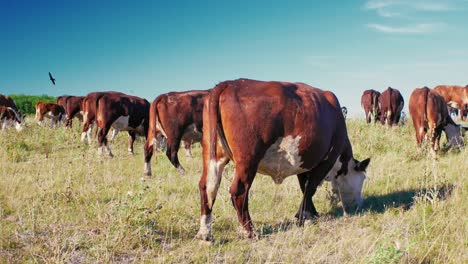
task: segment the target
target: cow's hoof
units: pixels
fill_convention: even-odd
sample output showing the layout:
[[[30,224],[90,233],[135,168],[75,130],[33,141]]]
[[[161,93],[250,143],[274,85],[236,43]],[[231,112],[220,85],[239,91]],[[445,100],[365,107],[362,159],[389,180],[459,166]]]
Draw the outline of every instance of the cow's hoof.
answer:
[[[254,231],[248,231],[241,227],[240,226],[239,233],[239,238],[244,239],[258,240],[260,236],[260,234],[258,232]]]
[[[301,219],[298,212],[295,216],[296,219],[297,217],[297,225],[300,226],[308,225],[316,223],[317,220],[319,216],[318,214],[313,214],[309,212],[304,212]]]
[[[180,175],[184,175],[185,173],[185,169],[181,166],[180,166],[176,169],[178,169]]]
[[[212,232],[203,232],[199,231],[195,237],[195,239],[201,240],[202,241],[211,242],[213,241],[213,237],[211,233]]]

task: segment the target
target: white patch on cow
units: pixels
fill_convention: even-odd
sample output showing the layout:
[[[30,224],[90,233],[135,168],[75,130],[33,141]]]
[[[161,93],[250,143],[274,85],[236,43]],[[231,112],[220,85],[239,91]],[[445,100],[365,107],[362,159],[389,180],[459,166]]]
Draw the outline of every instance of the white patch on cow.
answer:
[[[86,132],[82,132],[81,135],[81,142],[83,143],[87,143],[85,142],[87,134]]]
[[[337,195],[340,199],[345,207],[350,207],[357,204],[358,208],[362,207],[363,200],[361,195],[363,183],[366,177],[365,172],[361,171],[356,171],[355,167],[359,164],[354,161],[354,159],[350,159],[347,167],[348,171],[346,175],[342,174],[337,176],[338,172],[342,167],[342,164],[339,156],[331,170],[328,173],[325,179],[330,182],[331,180],[333,193]]]
[[[90,124],[88,130],[86,131],[86,135],[88,142],[88,144],[91,144],[92,143],[91,139],[92,141],[92,130],[93,126],[94,125]]]
[[[115,128],[113,128],[113,129],[110,140],[113,141],[118,133],[119,133],[119,130]]]
[[[448,141],[451,146],[462,147],[464,146],[464,143],[463,138],[461,134],[461,130],[460,126],[456,126],[452,124],[449,124],[443,128],[446,134],[447,138]]]
[[[202,215],[200,218],[200,228],[197,234],[197,238],[205,240],[209,240],[211,238],[212,230],[212,218],[211,214],[207,214],[209,215]]]
[[[453,108],[455,108],[459,109],[459,107],[460,107],[458,103],[454,101],[450,101],[446,103]]]
[[[221,160],[215,161],[217,160],[210,160],[208,170],[206,181],[207,202],[209,208],[212,208],[214,200],[216,197],[219,186],[221,179],[223,170],[227,160]]]
[[[156,130],[157,128],[166,139],[167,137],[167,135],[162,126],[158,117],[156,117]]]
[[[83,122],[87,122],[88,118],[88,112],[86,111],[87,112],[80,111],[81,114],[82,112],[83,118]]]
[[[263,158],[260,162],[258,168],[258,172],[267,175],[271,176],[276,184],[282,183],[285,178],[289,176],[298,174],[307,171],[307,169],[301,168],[302,163],[301,158],[299,154],[299,143],[301,138],[302,137],[298,136],[294,138],[292,136],[288,136],[283,138],[279,138],[274,144],[269,147],[265,154]]]
[[[20,125],[22,124],[17,121],[15,121],[15,127],[18,132],[19,132],[23,130],[23,127]]]

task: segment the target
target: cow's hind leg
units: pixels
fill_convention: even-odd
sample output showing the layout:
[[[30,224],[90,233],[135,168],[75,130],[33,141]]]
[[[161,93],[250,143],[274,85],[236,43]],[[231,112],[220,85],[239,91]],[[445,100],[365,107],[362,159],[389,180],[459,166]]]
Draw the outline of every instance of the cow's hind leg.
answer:
[[[185,172],[185,170],[180,163],[178,157],[178,152],[180,145],[181,139],[179,138],[174,139],[176,140],[170,140],[168,139],[166,154],[170,161],[173,166],[178,169],[178,170],[180,174],[184,174]]]
[[[133,147],[136,136],[135,132],[131,131],[129,131],[128,134],[129,134],[128,141],[128,150],[129,154],[133,155],[134,151],[133,153]]]
[[[256,173],[256,167],[258,166],[240,164],[236,164],[235,176],[230,188],[231,199],[234,206],[237,212],[238,219],[242,226],[243,230],[243,235],[248,238],[255,238],[259,236],[254,231],[253,224],[249,212],[248,198],[249,192],[251,186]]]
[[[144,146],[144,158],[145,162],[144,169],[144,175],[146,176],[150,176],[152,175],[151,166],[151,159],[153,155],[154,151],[154,145],[155,143],[149,140],[147,140]]]
[[[107,135],[110,128],[110,127],[111,126],[106,124],[103,128],[99,130],[98,135],[98,153],[101,154],[102,154],[102,148],[105,147],[109,156],[112,157],[113,157],[113,155],[110,148],[108,144]]]
[[[199,182],[199,187],[201,202],[201,209],[200,228],[196,236],[196,238],[201,240],[212,241],[212,211],[214,203],[216,198],[224,167],[229,160],[225,158],[220,158],[216,160],[210,160],[204,159],[203,170],[202,176]]]

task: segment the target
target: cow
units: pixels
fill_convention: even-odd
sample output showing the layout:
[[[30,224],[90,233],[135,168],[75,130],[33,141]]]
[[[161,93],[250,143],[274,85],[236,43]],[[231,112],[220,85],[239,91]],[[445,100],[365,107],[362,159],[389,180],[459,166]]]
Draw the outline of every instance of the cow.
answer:
[[[348,107],[343,106],[342,108],[341,106],[342,113],[345,120],[346,120],[348,111],[347,108]]]
[[[156,141],[162,137],[166,138],[167,142],[166,154],[173,166],[179,170],[179,173],[184,174],[185,170],[180,163],[178,157],[178,152],[181,141],[182,141],[187,152],[187,155],[191,155],[190,149],[192,143],[201,141],[203,103],[204,96],[209,92],[201,90],[193,90],[195,91],[177,92],[172,92],[158,96],[151,104],[150,113],[149,129],[145,146],[145,165],[144,174],[151,177],[151,159],[153,154],[153,150],[156,145]]]
[[[356,206],[362,206],[361,192],[370,158],[360,162],[354,158],[345,123],[338,100],[332,92],[321,90],[302,83],[274,82],[267,82],[245,79],[231,81],[224,81],[213,88],[205,98],[203,116],[202,148],[203,170],[199,185],[201,205],[200,229],[195,238],[208,241],[212,239],[212,212],[224,167],[231,160],[235,165],[235,175],[230,188],[231,199],[246,237],[252,238],[256,236],[250,215],[248,202],[250,189],[257,172],[271,176],[276,184],[280,184],[288,176],[297,175],[303,195],[303,199],[296,216],[301,222],[305,219],[312,220],[318,216],[312,198],[323,179],[328,178],[332,183],[332,189],[338,193],[346,210]]]
[[[10,126],[15,126],[15,127],[17,131],[21,131],[23,129],[21,125],[22,123],[22,118],[20,114],[11,107],[2,105],[0,105],[0,126],[2,130],[3,131]]]
[[[461,135],[460,127],[454,123],[447,109],[444,98],[434,91],[426,87],[421,88],[416,88],[411,94],[409,102],[409,108],[416,134],[416,140],[419,147],[422,144],[428,134],[430,140],[431,148],[435,153],[441,148],[439,143],[442,130],[444,130],[447,137],[447,141],[453,146],[464,146],[463,139]]]
[[[380,115],[380,121],[382,125],[386,124],[390,126],[399,124],[400,119],[402,110],[404,105],[404,101],[403,97],[399,91],[399,90],[389,87],[383,92],[382,92],[379,98],[379,106],[381,114]]]
[[[50,123],[51,128],[52,128],[59,125],[64,119],[65,115],[65,111],[63,107],[55,103],[45,102],[37,102],[35,105],[36,112],[35,116],[35,120],[39,123],[37,124],[43,124],[44,120],[44,118],[49,118],[51,121],[51,125]]]
[[[65,106],[64,107],[66,115],[65,116],[65,126],[68,127],[72,127],[72,121],[74,117],[78,118],[78,120],[83,121],[83,117],[81,109],[82,102],[84,98],[84,96],[69,96],[65,98],[64,102]]]
[[[435,87],[434,86],[434,90],[442,96],[447,104],[454,108],[460,109],[461,120],[465,121],[468,113],[468,85],[464,87],[463,86],[449,85],[440,85]]]
[[[111,91],[106,92],[93,92],[86,95],[83,99],[81,103],[81,110],[83,113],[83,125],[81,137],[81,141],[86,144],[86,138],[88,144],[91,144],[91,134],[93,126],[95,122],[97,109],[98,100],[104,95],[109,94],[126,95],[119,92]],[[116,132],[114,135],[115,136]]]
[[[110,157],[114,157],[108,144],[107,134],[112,126],[119,131],[128,131],[129,136],[128,145],[128,152],[133,155],[133,145],[137,134],[146,137],[148,129],[149,111],[150,103],[145,99],[138,97],[124,94],[112,93],[106,93],[99,97],[97,104],[96,119],[96,123],[99,130],[98,135],[98,153],[102,154],[103,147],[105,147]]]
[[[21,113],[18,107],[12,98],[8,96],[0,94],[0,106],[3,106],[12,108],[18,116],[21,122],[23,122],[25,117],[25,115]]]
[[[366,120],[367,123],[371,123],[371,119],[374,118],[374,124],[379,118],[380,120],[380,111],[379,104],[380,92],[379,92],[372,89],[368,90],[365,90],[362,95],[361,98],[361,105],[363,108],[365,112]]]

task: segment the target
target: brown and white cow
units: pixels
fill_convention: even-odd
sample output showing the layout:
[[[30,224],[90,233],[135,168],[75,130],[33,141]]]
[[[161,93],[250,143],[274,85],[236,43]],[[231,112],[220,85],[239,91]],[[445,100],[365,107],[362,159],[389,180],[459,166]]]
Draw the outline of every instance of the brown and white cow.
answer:
[[[363,201],[361,193],[365,175],[365,170],[371,159],[360,162],[354,159],[352,148],[348,137],[346,125],[336,96],[331,92],[321,90],[302,83],[266,82],[244,79],[219,83],[207,96],[204,103],[202,144],[203,148],[203,171],[199,184],[201,200],[201,210],[200,229],[196,238],[209,241],[212,237],[212,211],[221,179],[224,167],[230,159],[235,165],[235,175],[230,188],[231,199],[237,212],[238,219],[248,237],[255,236],[248,203],[250,189],[257,172],[271,176],[278,185],[288,176],[297,175],[303,195],[303,200],[296,215],[300,220],[316,218],[318,214],[312,200],[318,186],[326,177],[332,181],[333,190],[337,192],[346,208],[357,205],[361,206]]]
[[[21,122],[23,122],[25,117],[25,115],[21,113],[18,107],[12,98],[8,96],[0,94],[0,106],[10,107],[16,114],[19,118]]]
[[[465,120],[468,113],[468,85],[464,87],[463,86],[449,85],[441,85],[434,87],[434,90],[442,96],[447,104],[452,107],[460,110],[461,120]]]
[[[398,125],[401,116],[401,112],[403,108],[404,104],[404,99],[399,90],[389,87],[383,92],[382,92],[379,98],[379,106],[381,114],[380,115],[380,121],[382,125],[386,124],[390,126],[394,125]]]
[[[416,88],[411,94],[409,102],[409,110],[412,117],[414,128],[415,128],[417,144],[420,146],[428,134],[432,150],[437,151],[441,148],[439,143],[442,130],[444,130],[446,134],[448,142],[453,146],[462,146],[464,145],[459,126],[454,123],[448,111],[444,98],[435,91],[425,87],[423,88]]]
[[[91,144],[91,136],[93,125],[95,122],[97,109],[98,101],[102,96],[106,94],[110,94],[125,95],[125,94],[119,92],[109,91],[107,92],[93,92],[86,95],[83,99],[81,103],[81,110],[83,113],[83,126],[81,138],[81,142],[85,143],[87,138],[88,144]]]
[[[365,90],[362,95],[361,98],[361,105],[363,108],[365,112],[366,120],[367,123],[370,123],[372,118],[374,118],[374,124],[380,117],[379,98],[381,94],[377,91],[371,89],[369,90]]]
[[[23,129],[21,125],[22,121],[22,118],[20,114],[12,108],[7,106],[1,105],[0,106],[0,126],[2,131],[11,126],[15,126],[15,127],[17,131],[21,131]]]
[[[209,92],[205,91],[188,91],[186,92],[172,92],[158,96],[152,103],[150,107],[150,117],[148,134],[145,146],[145,164],[144,175],[151,176],[151,160],[157,141],[162,137],[166,138],[167,142],[166,154],[173,166],[177,168],[180,173],[184,173],[184,169],[180,163],[178,157],[178,151],[181,141],[189,154],[192,143],[201,141],[202,123],[203,101],[204,96]]]
[[[120,131],[128,131],[129,136],[128,147],[128,151],[133,155],[133,144],[137,134],[146,137],[148,129],[149,111],[150,103],[146,100],[139,97],[129,95],[113,93],[106,93],[99,98],[97,104],[96,119],[96,123],[99,130],[98,135],[98,150],[101,155],[103,146],[112,158],[113,155],[108,144],[107,135],[111,127],[113,127]]]
[[[36,112],[35,119],[38,123],[39,124],[43,124],[44,122],[44,118],[47,118],[51,120],[51,127],[58,126],[64,120],[65,116],[65,111],[63,107],[55,103],[45,102],[37,102],[35,105]]]

